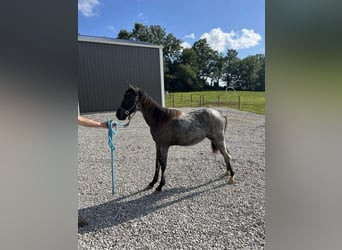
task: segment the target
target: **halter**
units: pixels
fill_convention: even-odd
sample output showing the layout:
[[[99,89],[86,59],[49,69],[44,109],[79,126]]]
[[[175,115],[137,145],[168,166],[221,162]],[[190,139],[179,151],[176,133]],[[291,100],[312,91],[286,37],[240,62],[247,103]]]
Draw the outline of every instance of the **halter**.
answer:
[[[137,104],[138,99],[139,101],[139,97],[137,96],[136,95],[135,102],[129,109],[125,109],[120,106],[118,109],[118,110],[122,110],[125,114],[125,115],[129,117],[129,121],[131,117],[131,116],[130,112],[135,108],[136,110],[138,109]],[[135,111],[132,116],[133,117],[136,112],[136,111]]]
[[[136,102],[131,108],[127,109],[125,109],[120,106],[118,109],[119,110],[120,110],[124,111],[125,115],[130,116],[130,112],[135,108],[137,108]]]

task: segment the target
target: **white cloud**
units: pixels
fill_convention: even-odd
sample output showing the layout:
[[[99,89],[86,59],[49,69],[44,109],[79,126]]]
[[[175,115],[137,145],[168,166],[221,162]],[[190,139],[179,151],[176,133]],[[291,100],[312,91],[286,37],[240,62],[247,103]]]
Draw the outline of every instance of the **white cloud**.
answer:
[[[200,37],[201,39],[205,38],[212,49],[216,50],[219,52],[223,52],[227,49],[235,49],[237,50],[250,48],[256,46],[262,38],[260,34],[255,33],[253,29],[247,30],[249,29],[243,29],[240,31],[236,32],[233,30],[228,33],[223,32],[220,28],[213,28],[209,33],[205,33]]]
[[[186,35],[183,37],[186,38],[195,39],[195,34],[193,33]]]
[[[146,16],[141,12],[139,13],[138,13],[137,17],[142,20],[145,21],[146,21],[147,17],[148,16]]]
[[[106,28],[114,32],[115,32],[115,27],[113,26],[108,26],[104,27]]]
[[[98,15],[95,8],[100,4],[99,0],[78,0],[78,11],[80,11],[84,16],[88,17]]]
[[[184,43],[181,43],[181,47],[186,48],[191,48],[191,47],[190,43],[186,42],[182,42]]]

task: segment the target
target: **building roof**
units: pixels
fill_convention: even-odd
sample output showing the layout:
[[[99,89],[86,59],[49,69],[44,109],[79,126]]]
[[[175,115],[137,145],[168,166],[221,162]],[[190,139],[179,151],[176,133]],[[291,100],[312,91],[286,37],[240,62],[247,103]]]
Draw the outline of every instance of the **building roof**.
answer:
[[[138,41],[127,40],[110,38],[105,37],[89,36],[82,35],[78,35],[78,41],[85,42],[101,43],[106,44],[124,45],[129,46],[143,47],[156,48],[163,48],[163,46],[161,45],[157,45],[149,43]]]

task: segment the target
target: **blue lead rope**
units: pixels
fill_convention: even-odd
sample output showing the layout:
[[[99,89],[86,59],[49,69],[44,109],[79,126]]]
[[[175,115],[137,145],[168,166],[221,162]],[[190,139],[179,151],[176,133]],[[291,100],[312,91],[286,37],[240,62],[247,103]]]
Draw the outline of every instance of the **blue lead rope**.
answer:
[[[118,132],[118,127],[116,126],[115,125],[113,129],[113,121],[108,118],[107,120],[108,126],[108,144],[111,151],[111,165],[112,183],[112,195],[114,195],[115,180],[114,179],[114,151],[116,148],[115,144],[113,142],[113,133],[115,136]]]
[[[118,131],[118,126],[125,127],[126,127],[129,125],[130,121],[130,119],[128,123],[124,124],[118,123],[120,122],[110,120],[110,118],[107,118],[108,130],[108,144],[111,151],[111,165],[112,183],[112,195],[114,195],[115,184],[115,180],[114,163],[114,152],[116,148],[116,147],[113,140],[113,135],[117,135]],[[114,129],[113,127],[114,124]]]

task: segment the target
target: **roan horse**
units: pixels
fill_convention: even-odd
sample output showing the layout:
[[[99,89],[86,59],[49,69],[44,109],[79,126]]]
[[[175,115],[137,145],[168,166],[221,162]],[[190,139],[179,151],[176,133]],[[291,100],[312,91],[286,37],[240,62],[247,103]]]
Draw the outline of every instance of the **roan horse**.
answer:
[[[116,113],[118,120],[125,120],[128,116],[130,120],[132,114],[139,110],[141,111],[146,122],[150,126],[150,131],[156,146],[156,154],[155,173],[152,181],[148,187],[153,188],[154,184],[158,181],[160,166],[161,168],[161,182],[155,191],[161,191],[165,183],[164,173],[166,168],[169,147],[173,145],[180,145],[185,146],[197,144],[206,138],[211,139],[211,146],[214,153],[220,151],[224,158],[227,170],[224,176],[230,176],[228,183],[233,185],[234,181],[234,172],[230,163],[231,157],[225,143],[224,136],[227,124],[227,118],[218,111],[213,109],[206,108],[187,113],[174,109],[163,108],[157,103],[143,90],[135,87],[129,84],[129,88],[125,92],[123,100],[119,108]]]

